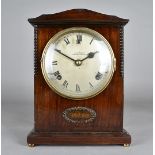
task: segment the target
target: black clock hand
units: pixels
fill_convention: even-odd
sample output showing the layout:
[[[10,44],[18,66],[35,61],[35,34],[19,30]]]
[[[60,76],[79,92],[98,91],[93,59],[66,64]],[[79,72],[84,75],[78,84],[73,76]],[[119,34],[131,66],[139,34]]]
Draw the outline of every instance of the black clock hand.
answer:
[[[83,61],[89,58],[93,58],[96,53],[98,53],[98,51],[94,52],[95,53],[92,52],[88,53],[88,54],[84,59],[80,60]]]
[[[61,50],[55,49],[55,51],[56,51],[62,55],[75,62],[75,60],[61,52]]]

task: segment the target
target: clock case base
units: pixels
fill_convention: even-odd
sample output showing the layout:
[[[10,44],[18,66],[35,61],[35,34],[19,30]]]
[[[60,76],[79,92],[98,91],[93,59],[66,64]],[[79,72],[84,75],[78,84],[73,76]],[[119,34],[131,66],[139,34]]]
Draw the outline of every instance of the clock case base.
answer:
[[[28,134],[27,141],[28,145],[32,144],[35,145],[95,145],[114,144],[123,145],[126,144],[131,144],[131,137],[126,130],[124,130],[121,132],[37,132],[33,130],[32,130],[29,135]]]

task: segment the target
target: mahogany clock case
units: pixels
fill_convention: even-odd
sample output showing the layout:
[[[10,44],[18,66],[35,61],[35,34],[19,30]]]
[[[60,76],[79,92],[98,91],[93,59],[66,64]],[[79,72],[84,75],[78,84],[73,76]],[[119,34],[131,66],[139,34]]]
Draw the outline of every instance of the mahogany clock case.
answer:
[[[28,144],[35,144],[33,145],[43,144],[83,145],[94,144],[92,145],[103,144],[131,144],[131,137],[123,128],[123,117],[124,95],[123,84],[124,68],[123,64],[124,60],[123,52],[123,33],[124,25],[128,23],[128,19],[124,19],[114,16],[107,15],[84,9],[74,9],[54,14],[42,15],[36,18],[27,19],[34,27],[34,130],[28,135],[27,140]],[[92,98],[83,100],[72,100],[64,98],[52,91],[45,81],[41,69],[41,59],[43,50],[50,38],[60,31],[72,27],[85,27],[96,31],[105,37],[112,47],[116,60],[116,70],[110,83],[106,89],[98,95]],[[74,109],[74,118],[79,118],[78,112],[82,113],[80,116],[81,122],[67,119],[62,115],[68,110],[66,109]],[[90,116],[88,114],[91,110],[95,112],[92,121],[86,121]]]

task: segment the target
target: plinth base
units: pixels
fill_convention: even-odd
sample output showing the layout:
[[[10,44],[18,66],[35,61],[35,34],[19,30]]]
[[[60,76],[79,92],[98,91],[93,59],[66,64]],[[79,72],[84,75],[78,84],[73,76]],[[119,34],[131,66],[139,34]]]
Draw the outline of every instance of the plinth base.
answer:
[[[121,144],[125,146],[130,145],[131,141],[131,136],[124,130],[121,132],[36,132],[34,131],[30,132],[30,133],[27,138],[27,142],[29,146],[40,145],[94,145],[113,144]]]

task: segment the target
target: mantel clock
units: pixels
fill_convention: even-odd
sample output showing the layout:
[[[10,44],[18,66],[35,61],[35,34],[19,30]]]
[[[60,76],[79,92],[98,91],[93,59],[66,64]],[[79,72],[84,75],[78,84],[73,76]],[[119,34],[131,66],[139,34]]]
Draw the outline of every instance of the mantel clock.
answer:
[[[126,146],[131,143],[131,137],[123,128],[123,108],[124,104],[123,79],[123,31],[124,25],[128,23],[128,20],[117,17],[99,13],[84,9],[75,9],[53,14],[42,15],[36,18],[27,19],[34,27],[34,128],[27,137],[27,141],[30,146],[45,144],[70,145],[122,144]]]

